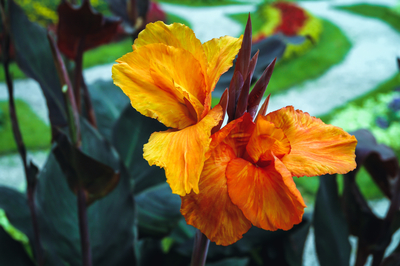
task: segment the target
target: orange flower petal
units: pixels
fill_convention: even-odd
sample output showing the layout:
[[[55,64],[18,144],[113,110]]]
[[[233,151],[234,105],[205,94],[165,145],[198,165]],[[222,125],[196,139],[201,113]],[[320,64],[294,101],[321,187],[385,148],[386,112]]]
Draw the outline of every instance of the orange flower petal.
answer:
[[[203,47],[207,58],[208,64],[208,69],[207,74],[209,79],[210,89],[212,91],[218,81],[220,76],[224,73],[233,65],[233,61],[239,50],[242,42],[243,36],[236,38],[228,36],[223,36],[225,37],[216,38],[208,41],[203,44]]]
[[[148,161],[150,165],[156,165],[165,169],[167,181],[169,183],[173,193],[183,196],[191,192],[192,188],[195,193],[199,193],[198,183],[205,159],[205,154],[209,149],[211,130],[214,126],[218,124],[222,117],[222,110],[221,106],[217,105],[200,122],[194,125],[178,131],[170,130],[162,132],[156,132],[151,135],[148,143],[144,145],[144,158]]]
[[[174,23],[170,25],[165,25],[162,21],[158,21],[154,23],[149,23],[143,31],[139,33],[138,37],[135,41],[133,47],[134,50],[138,48],[149,44],[160,43],[179,48],[186,50],[192,54],[200,64],[202,69],[204,73],[207,73],[207,61],[201,42],[196,37],[192,29],[182,24],[178,23]]]
[[[235,205],[231,201],[228,194],[225,173],[226,167],[230,160],[236,157],[232,149],[227,145],[223,143],[213,150],[210,158],[205,163],[199,184],[200,194],[192,193],[186,196],[182,197],[181,213],[185,218],[187,223],[197,228],[208,237],[207,238],[219,245],[229,245],[239,240],[251,227],[251,223],[245,217],[240,209]]]
[[[287,230],[291,229],[293,225],[301,222],[304,211],[305,205],[300,193],[297,189],[290,173],[285,167],[280,160],[275,157],[275,161],[270,166],[263,168],[258,167],[243,159],[239,158],[232,160],[228,165],[226,172],[229,195],[233,203],[237,205],[242,211],[245,216],[256,226],[264,229],[273,231],[279,229]]]
[[[212,142],[210,146],[210,151],[217,146],[222,142],[227,144],[234,150],[236,157],[242,157],[246,151],[246,146],[250,138],[255,125],[252,120],[252,118],[247,112],[241,117],[232,121],[219,131],[212,135]]]
[[[266,120],[261,115],[256,121],[256,126],[246,148],[247,151],[254,163],[261,162],[259,163],[270,161],[274,159],[271,155],[271,151],[276,157],[280,158],[289,153],[290,151],[290,145],[289,141],[285,135],[282,130],[274,126],[274,124]]]
[[[167,126],[180,129],[196,123],[199,119],[204,108],[202,104],[205,100],[205,93],[204,89],[205,85],[204,76],[196,59],[187,51],[177,48],[167,46],[163,44],[152,44],[140,48],[128,54],[117,60],[118,64],[112,68],[114,83],[122,89],[129,97],[134,108],[144,115],[156,118]],[[194,118],[192,114],[192,108],[197,113]],[[188,107],[185,99],[192,104]],[[187,68],[192,70],[188,73]]]
[[[356,138],[347,133],[340,128],[330,125],[324,124],[321,120],[299,110],[295,110],[291,105],[266,115],[266,119],[271,122],[277,127],[283,130],[291,145],[291,152],[281,159],[284,164],[294,176],[312,176],[337,173],[343,174],[355,169],[356,165],[355,160],[355,149],[357,142]]]

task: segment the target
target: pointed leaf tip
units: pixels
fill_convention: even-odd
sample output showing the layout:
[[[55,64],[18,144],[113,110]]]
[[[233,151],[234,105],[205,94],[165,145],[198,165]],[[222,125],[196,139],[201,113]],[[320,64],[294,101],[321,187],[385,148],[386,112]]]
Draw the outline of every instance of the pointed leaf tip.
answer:
[[[267,109],[268,107],[271,94],[269,94],[265,100],[258,113],[256,119],[257,120],[260,115],[263,116],[265,116],[267,113]]]
[[[222,107],[223,113],[222,119],[220,120],[219,124],[212,129],[211,134],[213,134],[217,132],[221,127],[224,121],[229,99],[228,88],[226,88],[220,99],[219,105]]]
[[[229,121],[233,121],[235,118],[236,108],[238,97],[239,99],[240,92],[243,86],[244,82],[243,77],[240,72],[236,71],[235,72],[232,78],[229,88],[229,93],[228,106],[227,110],[229,118]]]
[[[274,67],[276,62],[276,57],[268,66],[264,71],[262,75],[255,85],[249,96],[248,101],[247,113],[248,111],[252,117],[254,117],[257,111],[259,105],[268,85],[273,72]]]

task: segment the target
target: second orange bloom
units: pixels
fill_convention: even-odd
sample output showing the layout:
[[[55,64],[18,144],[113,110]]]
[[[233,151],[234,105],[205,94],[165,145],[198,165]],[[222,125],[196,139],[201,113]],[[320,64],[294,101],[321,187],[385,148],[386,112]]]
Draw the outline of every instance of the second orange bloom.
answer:
[[[354,150],[357,142],[355,138],[337,127],[325,124],[320,120],[292,107],[292,105],[266,115],[259,115],[254,123],[251,116],[247,113],[230,123],[212,136],[209,154],[209,158],[205,163],[199,184],[200,194],[192,193],[182,198],[181,212],[185,217],[187,223],[196,227],[212,241],[220,245],[229,245],[240,239],[250,228],[252,224],[263,229],[273,231],[278,229],[289,230],[296,224],[300,223],[306,206],[293,180],[293,176],[312,176],[330,173],[346,173],[356,167]]]

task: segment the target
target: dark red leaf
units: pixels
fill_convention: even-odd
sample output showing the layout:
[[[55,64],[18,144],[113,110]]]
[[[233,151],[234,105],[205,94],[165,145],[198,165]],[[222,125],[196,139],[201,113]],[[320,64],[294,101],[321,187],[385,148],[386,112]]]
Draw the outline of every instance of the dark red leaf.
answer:
[[[351,133],[358,139],[356,151],[356,160],[357,164],[356,173],[360,168],[361,166],[365,166],[366,170],[368,171],[375,182],[386,196],[390,198],[398,192],[392,191],[393,185],[398,177],[399,167],[398,161],[395,154],[392,149],[382,144],[377,144],[377,143],[373,135],[367,130],[362,129]]]
[[[71,59],[75,59],[78,49],[79,44],[82,39],[84,40],[84,51],[106,43],[110,42],[117,32],[117,28],[120,23],[120,19],[110,18],[106,18],[92,9],[89,1],[84,1],[80,7],[75,7],[66,1],[63,1],[58,8],[59,21],[57,31],[58,40],[57,44],[61,52]]]
[[[233,121],[235,119],[236,107],[237,100],[239,96],[240,95],[236,93],[242,89],[244,82],[243,77],[240,72],[236,71],[233,76],[229,86],[229,99],[227,111],[229,119],[229,121]]]
[[[222,107],[223,111],[223,116],[221,120],[218,125],[213,128],[211,132],[211,134],[213,134],[218,131],[221,127],[224,120],[227,108],[229,98],[228,100],[228,96],[229,97],[228,93],[228,89],[226,89],[220,99],[219,105]]]
[[[57,145],[53,151],[56,158],[67,179],[68,184],[71,190],[76,194],[78,189],[82,187],[87,194],[87,204],[89,205],[95,201],[105,196],[113,190],[118,183],[120,175],[119,172],[114,171],[114,169],[107,165],[87,155],[72,145],[64,134],[60,133],[56,139]]]
[[[252,28],[250,14],[249,14],[244,34],[241,48],[238,54],[237,60],[236,63],[235,71],[239,71],[242,75],[244,77],[246,77],[248,72],[251,55],[252,41]]]
[[[237,101],[236,105],[235,118],[238,118],[242,116],[246,112],[247,108],[248,98],[250,88],[251,78],[250,72],[247,76],[247,78],[243,84],[241,91],[240,89],[240,94]]]
[[[254,117],[257,111],[259,104],[260,103],[263,96],[268,85],[275,65],[276,59],[276,57],[268,66],[264,71],[262,75],[258,81],[257,81],[250,94],[248,99],[248,103],[247,112],[253,117]]]

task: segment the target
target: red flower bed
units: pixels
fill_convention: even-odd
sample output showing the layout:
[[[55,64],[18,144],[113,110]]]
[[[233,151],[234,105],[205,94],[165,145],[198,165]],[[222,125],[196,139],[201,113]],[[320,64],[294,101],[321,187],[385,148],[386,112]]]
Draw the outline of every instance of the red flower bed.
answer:
[[[294,4],[285,2],[280,2],[278,3],[274,3],[273,6],[274,7],[281,10],[282,22],[275,30],[275,32],[281,32],[287,36],[291,36],[296,35],[303,26],[307,18],[307,16],[303,9]]]

